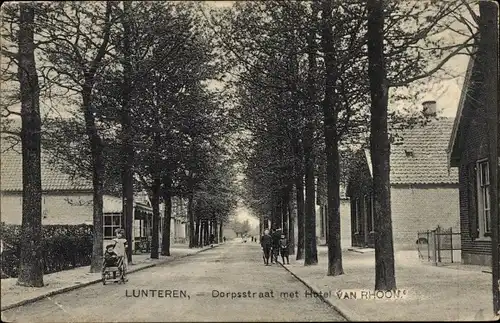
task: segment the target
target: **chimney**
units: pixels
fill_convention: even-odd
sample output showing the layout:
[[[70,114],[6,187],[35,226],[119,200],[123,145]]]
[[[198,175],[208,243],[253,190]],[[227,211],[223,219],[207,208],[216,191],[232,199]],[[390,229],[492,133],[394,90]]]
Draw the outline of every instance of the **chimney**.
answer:
[[[436,101],[426,101],[422,103],[423,107],[423,114],[428,117],[436,117],[437,113]]]

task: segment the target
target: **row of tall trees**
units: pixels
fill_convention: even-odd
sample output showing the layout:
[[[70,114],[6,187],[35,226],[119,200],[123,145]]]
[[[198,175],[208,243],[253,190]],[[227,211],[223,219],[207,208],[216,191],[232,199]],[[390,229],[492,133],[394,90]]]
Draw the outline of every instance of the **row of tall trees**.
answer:
[[[305,266],[317,264],[315,209],[316,178],[325,170],[326,182],[328,254],[328,275],[343,275],[340,229],[340,207],[341,156],[355,147],[370,147],[374,172],[376,251],[376,289],[396,289],[391,223],[389,183],[389,130],[410,126],[423,117],[419,111],[390,111],[387,105],[411,99],[421,83],[441,80],[448,73],[446,63],[457,54],[469,54],[476,37],[475,20],[466,17],[475,17],[471,4],[462,0],[402,2],[398,1],[349,1],[324,0],[306,2],[286,1],[240,2],[227,9],[213,11],[206,16],[226,57],[225,63],[232,72],[231,81],[237,90],[235,117],[246,134],[241,140],[242,152],[239,156],[245,165],[246,202],[263,220],[264,228],[269,217],[272,226],[284,228],[293,238],[294,213],[298,224],[297,259],[304,257]]]
[[[12,90],[11,100],[2,101],[2,116],[20,115],[22,119],[23,181],[23,253],[19,283],[34,286],[43,286],[40,245],[41,214],[40,153],[42,144],[50,163],[79,180],[90,180],[93,186],[93,206],[94,244],[91,267],[92,273],[100,271],[103,248],[103,194],[114,194],[123,198],[123,222],[128,242],[132,245],[132,232],[134,193],[145,190],[151,198],[153,212],[152,258],[158,258],[159,247],[160,202],[165,204],[164,222],[161,253],[169,256],[171,201],[174,196],[187,199],[191,247],[200,245],[200,231],[221,227],[236,206],[234,162],[227,150],[232,129],[222,92],[207,86],[223,74],[209,28],[205,28],[196,3],[180,2],[106,2],[25,3],[3,6],[2,35],[6,42],[2,43],[2,54],[10,60],[2,66],[2,75]],[[64,116],[41,118],[40,101]],[[22,108],[20,112],[14,109],[18,88]],[[3,129],[15,138],[16,132],[11,129]],[[37,80],[44,86],[41,93]],[[12,72],[15,65],[18,69],[17,74]]]

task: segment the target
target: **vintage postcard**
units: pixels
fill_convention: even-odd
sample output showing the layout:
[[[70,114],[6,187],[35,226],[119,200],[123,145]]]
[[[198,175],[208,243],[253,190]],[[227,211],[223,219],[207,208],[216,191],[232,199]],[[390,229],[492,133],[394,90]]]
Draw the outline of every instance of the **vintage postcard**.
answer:
[[[184,322],[491,321],[500,319],[500,110],[498,102],[498,4],[488,0],[335,0],[285,1],[7,1],[1,5],[0,161],[1,319],[5,322]]]

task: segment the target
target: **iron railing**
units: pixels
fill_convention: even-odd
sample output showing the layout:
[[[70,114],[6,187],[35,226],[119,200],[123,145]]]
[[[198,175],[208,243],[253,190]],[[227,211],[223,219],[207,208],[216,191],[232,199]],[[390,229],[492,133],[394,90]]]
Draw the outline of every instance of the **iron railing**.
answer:
[[[437,266],[439,264],[461,262],[461,232],[453,232],[453,228],[444,229],[438,226],[436,229],[419,232],[417,234],[417,241],[416,241],[419,259],[430,262]]]

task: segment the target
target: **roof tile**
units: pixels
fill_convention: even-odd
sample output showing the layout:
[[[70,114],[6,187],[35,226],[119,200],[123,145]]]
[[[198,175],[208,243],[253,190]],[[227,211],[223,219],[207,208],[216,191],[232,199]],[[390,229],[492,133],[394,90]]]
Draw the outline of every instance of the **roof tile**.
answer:
[[[92,183],[85,179],[80,179],[72,180],[71,176],[62,172],[53,164],[49,163],[42,150],[41,172],[42,182],[42,190],[45,191],[64,190],[77,191],[86,190],[84,191],[92,190]],[[1,191],[22,191],[22,156],[18,149],[10,149],[1,153],[0,159],[1,163],[0,184]]]
[[[443,118],[439,120],[434,120],[428,123],[424,126],[416,126],[410,129],[403,131],[399,134],[402,138],[401,144],[391,144],[390,176],[392,184],[454,184],[458,183],[458,170],[455,168],[448,169],[447,155],[446,151],[453,127],[453,118]]]

